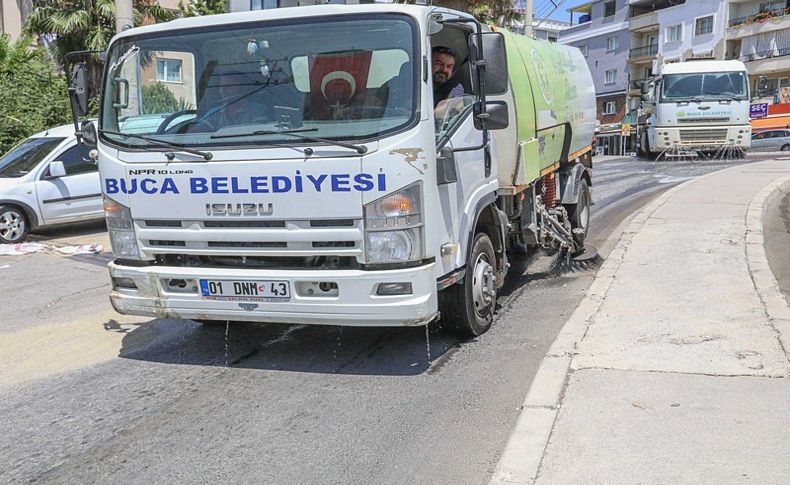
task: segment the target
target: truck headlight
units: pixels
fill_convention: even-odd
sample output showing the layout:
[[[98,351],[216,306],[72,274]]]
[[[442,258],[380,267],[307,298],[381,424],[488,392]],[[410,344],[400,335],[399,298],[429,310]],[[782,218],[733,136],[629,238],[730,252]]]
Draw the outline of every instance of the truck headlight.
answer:
[[[109,236],[114,255],[120,258],[129,259],[140,259],[139,250],[133,227],[131,212],[129,208],[106,197],[104,199],[104,209]]]
[[[364,206],[366,262],[371,263],[393,263],[423,260],[423,232],[421,183],[418,182],[368,204]]]

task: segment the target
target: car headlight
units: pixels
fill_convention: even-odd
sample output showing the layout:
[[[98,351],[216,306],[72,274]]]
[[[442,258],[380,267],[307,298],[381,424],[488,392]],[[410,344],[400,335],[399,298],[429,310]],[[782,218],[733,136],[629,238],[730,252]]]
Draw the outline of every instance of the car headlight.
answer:
[[[129,208],[106,197],[104,199],[104,210],[112,251],[116,257],[127,259],[140,259],[139,250],[133,227],[131,212]]]
[[[393,263],[423,260],[423,231],[421,183],[418,182],[368,204],[364,205],[366,262],[371,263]]]

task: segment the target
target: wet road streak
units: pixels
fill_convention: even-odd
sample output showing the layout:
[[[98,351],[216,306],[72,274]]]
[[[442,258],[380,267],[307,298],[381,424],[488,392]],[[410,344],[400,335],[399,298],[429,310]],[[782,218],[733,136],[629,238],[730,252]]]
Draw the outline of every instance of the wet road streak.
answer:
[[[229,367],[225,367],[225,325],[201,325],[188,321],[161,320],[128,322],[111,313],[79,323],[89,335],[108,335],[120,342],[106,359],[63,368],[61,373],[41,373],[39,378],[0,386],[0,411],[5,419],[0,439],[0,481],[59,483],[103,482],[130,483],[177,482],[334,483],[486,483],[518,417],[519,408],[542,357],[592,281],[594,270],[557,275],[544,272],[546,258],[532,258],[528,267],[512,275],[500,299],[496,321],[490,332],[472,342],[460,342],[433,325],[427,343],[425,329],[372,329],[231,323],[227,343]],[[612,234],[629,215],[673,185],[733,163],[653,163],[625,159],[596,162],[593,183],[595,204],[589,241],[601,248],[604,257],[613,244]],[[44,325],[25,315],[11,315],[10,339],[20,331],[51,331],[41,346],[29,348],[19,359],[47,359],[50,348],[68,344],[61,336],[76,330],[82,308],[107,306],[105,288],[84,294],[80,302],[64,307]],[[54,256],[33,255],[18,259],[6,272],[8,296],[32,274],[46,274]],[[59,272],[79,272],[94,280],[102,269],[82,260],[60,260]],[[92,342],[72,342],[76,356]],[[53,299],[59,288],[44,288],[38,292]]]

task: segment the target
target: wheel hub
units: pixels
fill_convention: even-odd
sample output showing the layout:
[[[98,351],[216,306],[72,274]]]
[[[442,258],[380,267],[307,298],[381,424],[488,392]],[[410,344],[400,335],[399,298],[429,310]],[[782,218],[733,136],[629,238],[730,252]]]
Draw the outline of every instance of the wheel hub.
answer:
[[[493,303],[496,295],[494,281],[494,268],[486,259],[483,253],[478,258],[474,266],[472,287],[473,299],[476,312],[480,315],[486,314],[485,310]]]
[[[9,241],[13,241],[21,237],[24,231],[24,222],[19,214],[12,212],[7,212],[0,215],[0,236]]]

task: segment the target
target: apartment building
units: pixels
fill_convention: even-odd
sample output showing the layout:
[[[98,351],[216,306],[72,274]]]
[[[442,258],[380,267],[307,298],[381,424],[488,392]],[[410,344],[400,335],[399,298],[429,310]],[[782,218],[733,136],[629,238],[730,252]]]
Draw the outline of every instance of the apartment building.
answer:
[[[600,125],[597,140],[604,153],[613,154],[621,153],[622,139],[620,132],[620,126],[627,112],[628,57],[631,46],[631,34],[628,28],[628,0],[598,0],[569,9],[571,26],[559,32],[559,42],[579,48],[586,57],[595,85],[597,97],[597,117]]]
[[[769,93],[765,98],[754,101],[769,103],[767,118],[752,120],[753,129],[784,128],[790,126],[790,4],[789,1],[730,0],[728,4],[729,16],[726,32],[726,55],[728,59],[738,59],[746,63],[754,93],[758,77],[765,76],[768,81]]]
[[[725,60],[726,46],[724,36],[727,14],[727,2],[720,0],[629,0],[629,30],[631,34],[631,48],[629,54],[629,94],[631,101],[630,109],[637,109],[639,101],[639,83],[659,73],[662,64],[697,60]]]

